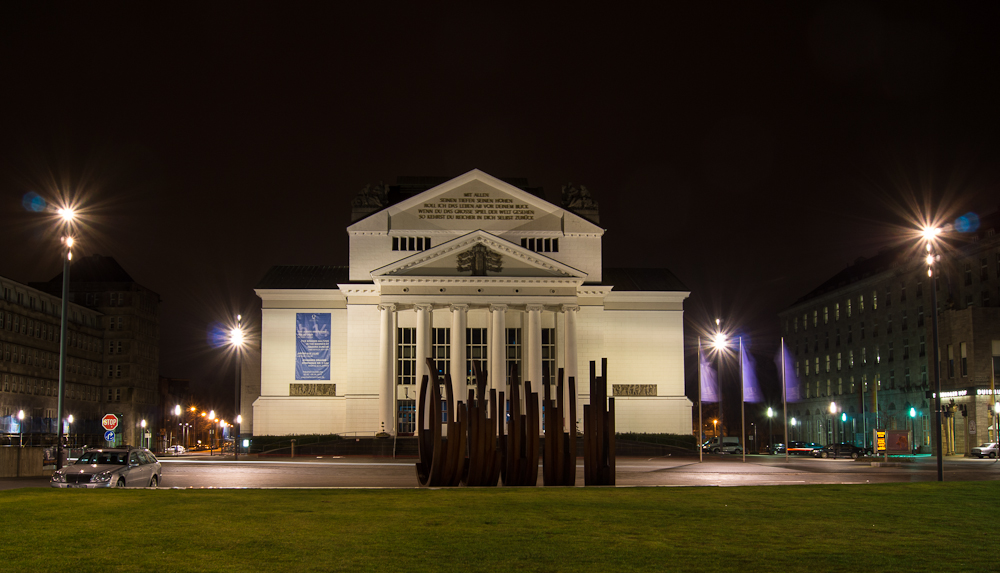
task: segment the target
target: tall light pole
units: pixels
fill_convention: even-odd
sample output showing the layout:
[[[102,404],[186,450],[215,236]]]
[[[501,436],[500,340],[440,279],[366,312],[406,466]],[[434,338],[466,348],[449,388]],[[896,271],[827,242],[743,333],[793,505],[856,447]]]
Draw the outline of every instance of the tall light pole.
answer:
[[[147,424],[145,419],[143,419],[140,424],[141,428],[140,443],[140,447],[148,447],[146,443],[146,428]]]
[[[18,417],[19,435],[20,433],[19,441],[20,447],[23,447],[23,429],[24,411],[20,409],[17,416]]]
[[[236,327],[231,330],[230,339],[236,353],[235,394],[235,418],[237,422],[237,428],[234,438],[234,461],[238,461],[239,442],[241,435],[241,399],[240,384],[242,357],[242,353],[244,342],[244,333],[242,327],[242,319],[241,315],[237,315],[237,320]]]
[[[57,471],[63,467],[63,419],[65,384],[65,376],[67,364],[67,334],[70,263],[72,259],[72,248],[75,241],[71,233],[76,211],[67,207],[56,211],[62,220],[62,233],[61,241],[64,249],[62,254],[63,266],[60,335],[59,368],[58,373],[57,422],[57,444],[56,467]]]
[[[941,229],[936,227],[925,227],[922,232],[925,241],[927,273],[931,280],[931,295],[933,358],[933,366],[935,390],[934,394],[935,414],[935,437],[937,445],[937,473],[938,481],[943,481],[943,451],[941,409],[941,387],[940,374],[938,317],[937,298],[937,274],[934,269],[940,258],[934,251],[933,246],[937,237],[941,233]]]
[[[717,358],[717,395],[719,402],[718,423],[716,436],[719,437],[718,431],[719,427],[724,432],[724,411],[722,373],[722,367],[723,361],[722,352],[726,347],[727,339],[726,335],[721,329],[721,319],[716,319],[716,324],[717,330],[714,336],[713,342],[713,346],[716,350]],[[720,437],[719,442],[720,447],[722,442]]]

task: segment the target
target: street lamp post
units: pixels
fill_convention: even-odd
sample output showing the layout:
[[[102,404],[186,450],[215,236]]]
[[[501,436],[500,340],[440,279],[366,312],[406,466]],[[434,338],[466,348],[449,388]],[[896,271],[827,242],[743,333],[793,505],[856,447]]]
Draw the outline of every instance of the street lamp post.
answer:
[[[141,428],[140,443],[140,447],[148,447],[146,440],[146,431],[145,431],[147,424],[145,419],[143,419],[140,424]]]
[[[772,408],[768,407],[767,413],[769,425],[769,437],[768,441],[769,445],[769,453],[774,454],[773,440],[773,436],[772,421],[774,412]],[[786,451],[787,449],[787,443],[786,445]]]
[[[230,340],[236,352],[235,394],[235,407],[234,414],[238,424],[238,428],[234,436],[234,461],[238,461],[239,440],[241,436],[241,398],[240,385],[242,356],[242,352],[244,341],[244,333],[242,327],[242,317],[238,314],[236,327],[231,332]]]
[[[64,249],[62,258],[63,262],[62,292],[60,326],[57,414],[57,444],[56,467],[57,471],[62,468],[63,415],[65,387],[65,376],[67,364],[67,338],[68,306],[70,267],[74,238],[70,235],[71,227],[75,217],[75,211],[70,208],[62,208],[57,211],[63,222],[66,233],[61,239]]]
[[[72,424],[74,421],[74,417],[71,413],[67,418],[68,425],[68,429],[67,436],[68,447],[72,447]]]
[[[20,409],[17,416],[19,421],[18,423],[19,431],[19,444],[23,449],[23,429],[24,411]]]
[[[836,422],[835,418],[837,413],[837,406],[835,402],[831,402],[830,406],[831,420],[831,426],[830,430],[831,434],[831,444],[836,443]]]
[[[935,389],[934,395],[935,413],[935,437],[937,445],[937,473],[938,481],[943,481],[943,451],[941,409],[941,392],[939,346],[938,312],[937,303],[937,273],[934,272],[934,268],[940,257],[933,250],[933,242],[942,229],[934,227],[927,227],[922,231],[925,240],[927,272],[931,280],[931,298],[933,357],[933,366]]]

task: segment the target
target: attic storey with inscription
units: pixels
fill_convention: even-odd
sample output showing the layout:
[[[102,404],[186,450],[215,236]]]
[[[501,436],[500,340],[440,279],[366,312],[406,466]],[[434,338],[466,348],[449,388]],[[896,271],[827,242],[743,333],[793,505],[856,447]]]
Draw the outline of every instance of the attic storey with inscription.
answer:
[[[540,391],[544,372],[575,377],[581,392],[577,412],[590,400],[585,390],[590,361],[609,360],[608,395],[616,397],[617,431],[690,433],[691,403],[684,395],[683,304],[689,293],[667,269],[625,269],[604,266],[597,203],[585,186],[563,185],[560,206],[546,201],[542,189],[530,187],[524,179],[499,179],[475,169],[456,178],[400,177],[394,186],[380,183],[364,187],[353,200],[348,266],[272,267],[255,289],[262,302],[260,380],[253,380],[252,408],[244,407],[244,428],[249,418],[256,436],[318,433],[411,435],[421,431],[416,426],[418,384],[431,366],[450,377],[455,398],[464,401],[473,390],[473,364],[488,372],[488,389],[506,391],[513,366]]]

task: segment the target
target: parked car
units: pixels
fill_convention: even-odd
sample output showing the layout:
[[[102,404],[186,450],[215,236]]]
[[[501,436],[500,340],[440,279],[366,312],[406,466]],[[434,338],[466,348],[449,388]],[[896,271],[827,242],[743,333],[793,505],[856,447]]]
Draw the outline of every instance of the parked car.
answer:
[[[725,446],[738,446],[740,445],[740,438],[735,436],[725,436],[721,437],[714,437],[702,444],[702,451],[708,453],[719,453],[724,451]]]
[[[835,458],[842,457],[849,457],[853,459],[870,454],[865,448],[859,447],[850,443],[842,442],[840,443],[827,445],[820,449],[812,451],[814,457],[826,458],[831,457]]]
[[[785,453],[786,447],[784,443],[774,443],[768,451],[772,454],[776,454]]]
[[[726,442],[718,446],[714,446],[711,453],[723,453],[742,454],[743,450],[741,445],[737,443]]]
[[[816,443],[810,442],[789,441],[787,451],[791,454],[801,454],[799,455],[811,454],[816,450],[820,449],[824,446]]]
[[[164,452],[171,454],[182,454],[186,452],[186,450],[183,446],[179,445],[174,445],[166,448]]]
[[[987,442],[971,449],[971,454],[981,459],[985,456],[992,458],[996,458],[998,455],[998,442]]]
[[[75,463],[53,473],[50,483],[51,487],[64,488],[155,487],[161,482],[161,465],[152,452],[144,448],[125,447],[121,448],[91,449],[83,453]]]

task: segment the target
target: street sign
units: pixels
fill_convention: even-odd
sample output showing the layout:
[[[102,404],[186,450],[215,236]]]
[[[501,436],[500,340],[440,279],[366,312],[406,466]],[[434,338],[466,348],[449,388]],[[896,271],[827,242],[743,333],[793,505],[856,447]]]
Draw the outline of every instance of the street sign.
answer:
[[[102,419],[102,427],[106,430],[112,431],[116,429],[119,423],[118,417],[114,414],[106,414]]]
[[[113,430],[109,430],[105,432],[104,437],[106,441],[110,442],[114,442],[115,440],[115,433]]]

